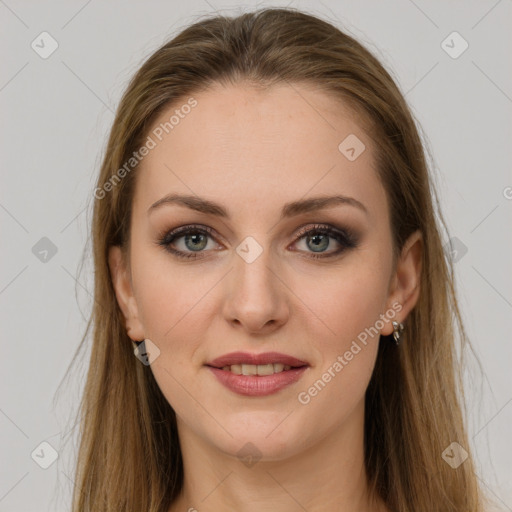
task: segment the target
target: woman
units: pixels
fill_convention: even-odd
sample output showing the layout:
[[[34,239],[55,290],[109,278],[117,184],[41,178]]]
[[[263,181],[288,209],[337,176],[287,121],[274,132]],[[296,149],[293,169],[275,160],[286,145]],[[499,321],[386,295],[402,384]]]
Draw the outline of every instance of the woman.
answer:
[[[95,192],[92,234],[95,268],[95,305],[90,325],[94,326],[92,353],[82,406],[82,436],[78,459],[74,511],[310,511],[477,512],[483,509],[463,421],[459,363],[456,358],[455,325],[467,344],[455,294],[451,262],[445,259],[437,218],[442,221],[415,123],[400,91],[381,63],[355,40],[321,19],[290,9],[267,9],[233,18],[217,17],[195,23],[154,53],[133,78],[118,107]]]

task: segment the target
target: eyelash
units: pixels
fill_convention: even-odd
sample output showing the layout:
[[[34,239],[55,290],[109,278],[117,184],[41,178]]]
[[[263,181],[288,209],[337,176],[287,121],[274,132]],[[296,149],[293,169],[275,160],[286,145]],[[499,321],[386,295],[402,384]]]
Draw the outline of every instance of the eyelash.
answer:
[[[312,227],[306,227],[301,229],[297,234],[294,243],[296,243],[306,237],[306,235],[327,235],[336,240],[342,247],[342,248],[332,253],[325,255],[311,253],[310,257],[314,259],[333,258],[348,249],[355,248],[358,244],[356,236],[351,230],[345,229],[341,230],[328,225],[321,224],[317,224]],[[159,237],[157,244],[172,254],[183,259],[194,259],[203,258],[203,256],[198,256],[198,254],[206,251],[188,252],[184,252],[171,248],[170,245],[178,239],[190,234],[198,234],[209,235],[214,238],[214,230],[206,226],[194,225],[187,225],[170,231]]]

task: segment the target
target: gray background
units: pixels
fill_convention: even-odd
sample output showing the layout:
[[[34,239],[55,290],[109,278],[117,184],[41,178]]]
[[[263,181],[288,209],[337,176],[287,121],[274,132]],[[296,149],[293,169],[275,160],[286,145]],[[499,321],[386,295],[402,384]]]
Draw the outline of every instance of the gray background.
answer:
[[[285,6],[285,2],[251,3],[190,0],[186,2],[56,1],[37,2],[0,0],[0,29],[2,33],[0,83],[2,182],[0,193],[0,218],[2,230],[2,264],[0,270],[0,297],[2,336],[0,419],[1,438],[0,511],[68,510],[71,488],[74,441],[64,439],[75,432],[70,414],[75,410],[85,371],[75,372],[54,397],[83,332],[91,303],[91,265],[78,274],[78,266],[87,237],[91,194],[115,108],[130,76],[150,53],[185,26],[214,10],[228,15],[262,6]],[[288,3],[330,20],[373,50],[397,80],[424,132],[423,137],[434,157],[431,163],[450,231],[444,242],[455,236],[457,284],[467,328],[483,367],[483,377],[468,376],[469,414],[468,426],[482,483],[495,497],[501,510],[512,510],[512,388],[511,384],[512,238],[512,199],[511,146],[512,79],[511,75],[512,1],[340,1]],[[45,30],[59,43],[56,51],[44,60],[30,45]],[[441,44],[455,30],[470,44],[466,51],[454,59]],[[59,454],[58,460],[44,470],[30,457],[35,449],[42,461],[52,451],[41,442],[48,442]],[[460,50],[462,41],[448,38],[452,53]],[[470,358],[472,370],[478,365]]]

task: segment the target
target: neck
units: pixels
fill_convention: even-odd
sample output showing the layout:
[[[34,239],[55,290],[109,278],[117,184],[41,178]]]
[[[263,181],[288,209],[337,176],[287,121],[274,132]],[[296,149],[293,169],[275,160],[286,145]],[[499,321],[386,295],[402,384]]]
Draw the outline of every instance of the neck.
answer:
[[[184,466],[184,484],[181,494],[172,505],[170,512],[186,511],[215,512],[222,510],[236,510],[242,512],[271,509],[275,512],[295,512],[302,509],[311,512],[345,512],[380,512],[385,510],[382,503],[373,500],[369,497],[364,461],[364,401],[343,425],[339,425],[319,442],[308,446],[308,439],[301,440],[301,445],[289,457],[273,460],[265,453],[260,460],[241,459],[235,454],[226,453],[196,435],[178,420],[178,428]]]

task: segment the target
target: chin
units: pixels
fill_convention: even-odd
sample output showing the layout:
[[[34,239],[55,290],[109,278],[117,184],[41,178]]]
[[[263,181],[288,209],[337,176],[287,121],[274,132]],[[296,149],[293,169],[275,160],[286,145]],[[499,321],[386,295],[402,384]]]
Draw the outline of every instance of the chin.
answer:
[[[242,423],[236,420],[221,422],[232,437],[224,432],[221,439],[212,440],[221,451],[238,458],[244,457],[248,455],[257,458],[262,461],[274,461],[287,459],[305,448],[305,437],[298,424],[296,418],[286,417],[287,413],[267,413],[260,412],[249,414],[244,412]]]

